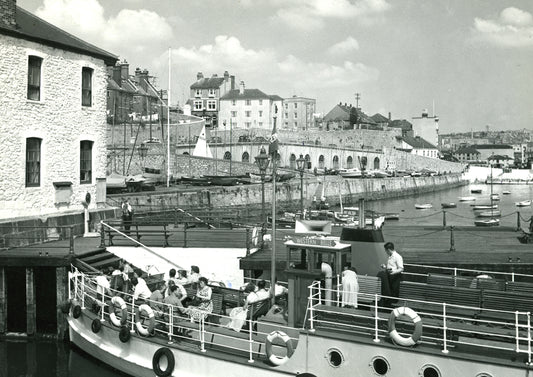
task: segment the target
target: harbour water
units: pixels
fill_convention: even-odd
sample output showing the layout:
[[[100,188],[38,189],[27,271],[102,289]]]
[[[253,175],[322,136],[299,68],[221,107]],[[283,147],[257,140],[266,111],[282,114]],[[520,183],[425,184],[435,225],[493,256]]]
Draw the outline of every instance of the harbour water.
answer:
[[[28,341],[12,341],[0,342],[1,355],[6,355],[6,365],[0,368],[0,373],[7,373],[7,377],[73,376],[124,377],[123,373],[113,369],[77,349],[65,344],[46,341]],[[476,184],[422,195],[371,202],[367,203],[367,208],[380,212],[395,212],[400,214],[399,224],[412,225],[441,225],[443,217],[441,203],[455,202],[458,208],[446,209],[446,219],[448,225],[474,225],[474,215],[470,204],[490,204],[490,186]],[[533,186],[523,185],[493,185],[493,193],[498,194],[501,200],[497,203],[502,214],[501,221],[501,226],[516,226],[518,209],[523,220],[528,220],[533,214],[533,207],[516,207],[514,202],[533,199]],[[415,209],[415,204],[430,203],[434,206],[430,209],[420,210]],[[472,196],[476,197],[476,202],[460,202],[459,197]],[[471,194],[471,188],[482,188],[482,194]],[[522,222],[522,227],[526,229],[530,223]],[[511,191],[510,195],[504,195],[502,191]]]

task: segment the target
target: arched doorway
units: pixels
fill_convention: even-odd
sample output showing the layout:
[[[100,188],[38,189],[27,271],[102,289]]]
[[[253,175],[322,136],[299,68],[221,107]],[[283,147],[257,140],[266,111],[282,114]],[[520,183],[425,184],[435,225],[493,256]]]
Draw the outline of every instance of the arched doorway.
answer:
[[[372,167],[376,170],[380,169],[380,159],[377,157],[375,157],[374,161],[374,165],[373,163],[374,167]]]
[[[289,168],[292,169],[296,169],[296,158],[295,154],[291,154],[290,157],[289,164]]]
[[[333,158],[333,168],[334,170],[338,170],[339,168],[339,158],[336,154]]]
[[[323,155],[320,155],[318,161],[318,168],[323,169],[325,165],[325,160]]]
[[[312,164],[310,160],[310,156],[311,155],[307,154],[305,156],[306,163],[306,167],[307,169],[311,169],[312,168]]]
[[[242,162],[249,163],[249,153],[245,151],[242,155]]]
[[[347,169],[352,169],[353,167],[353,158],[352,156],[348,156],[347,159]]]

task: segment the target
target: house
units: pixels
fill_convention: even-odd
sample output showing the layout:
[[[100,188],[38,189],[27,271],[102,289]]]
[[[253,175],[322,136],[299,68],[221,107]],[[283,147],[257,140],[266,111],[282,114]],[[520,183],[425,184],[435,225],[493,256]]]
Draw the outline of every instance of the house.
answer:
[[[506,155],[498,155],[494,154],[494,155],[489,156],[487,160],[490,166],[491,166],[499,168],[504,168],[513,166],[514,162],[514,158],[510,157]]]
[[[439,141],[439,118],[435,116],[429,116],[427,109],[424,109],[420,117],[413,117],[412,122],[413,136],[418,136],[426,140],[434,145],[438,145]]]
[[[239,89],[231,90],[220,98],[220,103],[219,118],[225,128],[242,129],[247,129],[256,128],[268,130],[272,129],[274,116],[278,118],[278,125],[281,121],[283,104],[283,98],[276,95],[269,95],[258,89],[246,89],[243,80],[239,85]]]
[[[475,161],[479,161],[481,155],[479,151],[475,148],[470,146],[466,146],[458,149],[454,152],[453,151],[453,155],[459,162],[463,163]]]
[[[377,124],[380,129],[386,129],[391,121],[391,119],[386,117],[379,113],[377,113],[370,117],[376,124]],[[390,114],[389,112],[389,116],[390,118]]]
[[[58,214],[83,213],[84,204],[92,208],[105,204],[106,150],[106,98],[107,76],[106,67],[114,66],[117,60],[116,56],[84,41],[48,23],[16,5],[16,0],[0,0],[0,55],[2,59],[0,74],[3,78],[0,87],[0,106],[3,110],[0,131],[3,136],[3,142],[0,151],[0,219],[23,217],[49,216]]]
[[[401,143],[401,147],[396,149],[405,151],[409,153],[414,154],[421,156],[433,158],[439,158],[439,152],[437,147],[420,137],[418,136],[414,137],[408,136],[404,136]]]
[[[191,106],[191,115],[204,118],[207,127],[215,127],[220,126],[218,123],[220,106],[219,102],[221,97],[230,91],[235,89],[235,76],[230,76],[227,70],[221,78],[215,73],[210,78],[204,77],[202,72],[198,72],[197,77],[197,81],[190,86],[190,98],[187,103]]]
[[[308,130],[314,127],[314,117],[316,106],[316,100],[314,99],[302,97],[294,95],[294,96],[283,99],[283,106],[282,127],[283,129],[302,130]]]
[[[505,144],[476,144],[471,146],[480,152],[480,160],[484,161],[488,161],[488,158],[494,155],[505,156],[514,159],[514,151],[513,146]]]
[[[392,128],[398,128],[402,130],[402,136],[413,136],[412,125],[410,122],[404,119],[401,120],[399,119],[395,120],[392,120],[387,127]]]
[[[323,117],[323,126],[327,130],[359,129],[377,129],[377,123],[375,122],[358,108],[351,105],[339,103]]]

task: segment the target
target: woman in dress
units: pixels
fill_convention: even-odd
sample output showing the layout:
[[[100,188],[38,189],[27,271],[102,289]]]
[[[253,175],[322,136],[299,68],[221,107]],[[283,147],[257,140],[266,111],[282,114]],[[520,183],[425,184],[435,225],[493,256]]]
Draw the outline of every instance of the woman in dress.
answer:
[[[189,314],[192,321],[199,321],[206,318],[213,310],[213,305],[211,299],[212,292],[211,288],[207,284],[209,283],[205,277],[200,277],[198,280],[198,290],[194,299],[193,302],[196,301],[197,305],[188,307]]]
[[[355,268],[345,265],[342,274],[342,306],[350,308],[357,308],[358,306],[357,302],[358,298],[359,284],[358,285],[357,274]]]

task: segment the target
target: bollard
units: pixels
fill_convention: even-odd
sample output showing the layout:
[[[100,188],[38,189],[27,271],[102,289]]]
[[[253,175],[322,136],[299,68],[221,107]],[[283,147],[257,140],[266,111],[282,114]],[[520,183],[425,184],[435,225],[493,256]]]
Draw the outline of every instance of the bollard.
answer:
[[[443,210],[443,228],[446,228],[446,212],[447,211]]]
[[[516,230],[518,231],[521,230],[520,215],[520,211],[517,211],[517,226]]]
[[[451,252],[455,252],[456,251],[455,247],[454,236],[454,226],[451,226],[450,229],[450,247],[449,251]]]

